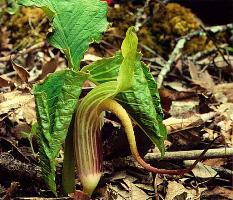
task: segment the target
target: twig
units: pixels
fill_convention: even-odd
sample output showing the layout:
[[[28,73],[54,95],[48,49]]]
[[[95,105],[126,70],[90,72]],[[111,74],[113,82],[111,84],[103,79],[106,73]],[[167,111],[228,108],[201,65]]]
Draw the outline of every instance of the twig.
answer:
[[[230,62],[226,59],[223,53],[220,49],[220,48],[217,44],[215,38],[209,33],[210,32],[206,30],[204,26],[201,26],[202,30],[206,33],[207,37],[213,42],[213,44],[219,53],[222,57],[223,59],[226,63],[226,64],[232,68],[232,66]]]
[[[12,60],[16,58],[17,56],[22,54],[26,54],[36,49],[41,48],[47,43],[45,42],[42,42],[38,43],[26,49],[24,49],[20,51],[16,54],[9,55],[4,57],[0,57],[0,62],[7,62],[11,60],[12,58]]]
[[[217,171],[220,176],[223,177],[227,178],[232,177],[233,177],[233,171],[222,167],[217,167],[213,166],[212,168],[216,171]]]
[[[155,59],[160,59],[164,66],[167,61],[160,55],[155,51],[146,45],[139,43],[138,45],[142,48],[146,50],[155,56]],[[152,59],[154,58],[149,58]]]
[[[150,0],[146,0],[146,1],[143,7],[138,9],[136,15],[136,19],[135,28],[136,32],[138,32],[140,28],[147,20],[148,19],[144,19],[144,21],[142,22],[140,22],[142,18],[144,11],[146,8],[147,7],[148,7]]]
[[[188,60],[197,61],[202,60],[200,59],[206,58],[206,57],[211,55],[215,53],[216,53],[217,49],[215,48],[210,48],[212,49],[202,51],[190,56],[188,56]],[[221,44],[223,45],[219,45],[219,49],[220,48],[222,49],[227,47],[227,44]]]
[[[163,160],[193,160],[199,158],[201,153],[204,151],[202,150],[191,150],[189,151],[184,151],[170,152],[166,152],[163,158]],[[203,157],[204,158],[216,158],[229,157],[233,157],[233,148],[218,148],[216,149],[209,149],[205,154]],[[149,161],[156,160],[160,160],[161,158],[161,154],[159,153],[149,153],[145,155],[145,160]]]
[[[161,88],[164,78],[171,69],[172,64],[177,60],[183,48],[187,41],[196,36],[202,35],[206,35],[206,32],[205,32],[201,29],[197,31],[195,31],[180,38],[179,39],[176,45],[167,62],[167,63],[161,71],[160,71],[157,82],[158,86],[158,88]],[[206,27],[205,30],[213,33],[222,32],[233,28],[233,23],[230,24],[219,26]]]
[[[171,69],[172,64],[180,57],[181,53],[182,50],[186,42],[186,39],[185,38],[181,38],[177,43],[165,66],[163,67],[158,76],[157,82],[158,88],[161,88],[164,78],[166,75]]]
[[[215,34],[216,33],[225,31],[229,29],[229,30],[233,28],[233,23],[229,23],[231,24],[222,25],[207,27],[205,27],[205,30],[204,32],[203,29],[200,29],[196,31],[190,33],[186,35],[181,37],[182,38],[187,38],[185,39],[189,40],[196,36],[206,35],[206,32],[205,31],[209,31]]]
[[[155,196],[155,200],[159,200],[158,186],[157,182],[158,176],[158,174],[156,174],[154,180],[154,186]]]

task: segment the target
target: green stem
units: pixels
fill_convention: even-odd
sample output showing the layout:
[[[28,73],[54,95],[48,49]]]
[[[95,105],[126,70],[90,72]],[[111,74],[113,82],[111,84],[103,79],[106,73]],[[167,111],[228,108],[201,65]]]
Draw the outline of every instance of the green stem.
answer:
[[[64,158],[62,172],[62,181],[63,191],[66,195],[75,191],[75,166],[74,153],[73,138],[73,134],[71,130],[72,129],[71,126],[70,126],[65,142]]]
[[[109,111],[116,115],[121,121],[122,124],[125,130],[125,132],[127,136],[130,148],[132,154],[139,164],[147,170],[154,173],[164,174],[175,175],[181,175],[190,171],[191,169],[192,168],[175,170],[159,169],[154,167],[144,161],[141,157],[138,151],[135,137],[132,123],[127,112],[126,111],[119,103],[114,100],[110,99],[106,99],[99,105],[98,110],[100,114],[103,111]]]

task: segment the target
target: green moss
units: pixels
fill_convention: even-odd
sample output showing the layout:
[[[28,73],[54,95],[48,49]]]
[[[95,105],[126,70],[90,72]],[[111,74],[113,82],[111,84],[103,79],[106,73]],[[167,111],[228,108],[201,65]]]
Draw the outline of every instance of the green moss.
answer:
[[[45,17],[44,13],[43,12],[40,8],[31,8],[21,7],[18,13],[11,15],[5,13],[3,17],[5,19],[1,25],[6,27],[8,32],[9,32],[9,43],[13,44],[13,48],[19,50],[24,48],[28,46],[45,40],[46,36],[46,30],[48,30],[49,24]]]
[[[190,10],[178,4],[174,3],[170,3],[166,5],[157,3],[154,0],[151,6],[144,11],[147,16],[147,22],[139,29],[138,35],[140,43],[146,46],[155,51],[166,58],[171,52],[176,42],[176,39],[187,34],[200,29],[200,26],[202,23]],[[110,8],[108,16],[110,22],[113,22],[111,32],[111,37],[108,36],[104,38],[111,43],[113,42],[117,48],[121,43],[121,38],[123,38],[126,29],[130,26],[135,25],[136,19],[137,8],[132,6],[131,4],[125,4],[114,8]],[[192,54],[206,49],[212,47],[212,43],[208,41],[206,37],[202,36],[189,41],[184,51],[188,54]],[[155,56],[145,49],[141,49],[144,56],[149,57]]]

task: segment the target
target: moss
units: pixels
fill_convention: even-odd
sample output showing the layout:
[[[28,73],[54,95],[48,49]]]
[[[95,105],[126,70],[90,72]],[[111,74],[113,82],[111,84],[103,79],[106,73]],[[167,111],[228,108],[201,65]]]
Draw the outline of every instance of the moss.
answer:
[[[123,39],[128,28],[129,27],[134,25],[136,20],[136,18],[134,14],[135,12],[136,11],[134,6],[132,6],[132,4],[128,3],[130,4],[124,4],[124,6],[119,6],[109,7],[108,14],[108,20],[111,24],[111,25],[110,29],[106,32],[104,36],[104,40],[108,42],[112,45],[116,47],[116,49],[119,49],[121,45]]]
[[[155,4],[154,11],[151,23],[152,28],[151,30],[154,35],[158,35],[157,39],[155,43],[160,45],[164,45],[162,55],[166,57],[166,54],[171,52],[175,44],[177,38],[187,35],[187,34],[200,29],[200,25],[203,23],[191,12],[191,10],[180,5],[175,3],[168,3],[165,7],[158,9],[158,4]],[[207,40],[206,36],[198,36],[188,42],[185,48],[185,53],[190,54],[196,53],[196,52],[205,50],[207,48],[211,48],[212,46],[211,42]]]
[[[151,1],[153,2],[150,7],[145,10],[148,20],[141,28],[138,33],[139,40],[141,44],[145,45],[158,53],[166,58],[171,52],[176,42],[176,39],[189,33],[199,29],[202,23],[191,11],[191,10],[180,5],[175,3],[170,3],[166,5],[157,3],[156,1]],[[110,8],[108,16],[110,22],[113,22],[112,27],[112,38],[108,36],[109,37],[104,38],[111,43],[112,41],[117,48],[121,42],[119,38],[123,38],[126,30],[129,26],[135,25],[136,19],[137,7],[134,7],[130,4],[125,4],[114,8]],[[192,54],[204,50],[213,46],[206,37],[202,36],[201,37],[197,37],[190,41],[188,43],[185,49],[185,53]],[[155,56],[146,50],[142,49],[142,53],[147,57]]]
[[[12,16],[7,14],[3,14],[5,19],[2,25],[3,26],[7,27],[7,29],[10,33],[10,44],[14,44],[13,48],[19,50],[24,48],[28,46],[42,41],[45,40],[46,36],[46,30],[48,30],[49,24],[43,12],[40,8],[22,7],[21,7],[19,11],[19,12]]]

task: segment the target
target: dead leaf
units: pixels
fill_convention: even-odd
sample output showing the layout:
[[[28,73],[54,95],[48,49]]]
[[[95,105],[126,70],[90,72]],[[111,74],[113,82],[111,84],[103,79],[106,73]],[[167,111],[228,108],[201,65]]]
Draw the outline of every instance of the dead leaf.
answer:
[[[202,130],[206,132],[202,135],[203,139],[209,140],[213,140],[219,136],[219,134],[213,130],[208,128],[205,128]]]
[[[120,172],[116,172],[111,179],[111,181],[115,181],[124,180],[122,179],[126,178],[126,171],[118,171]]]
[[[34,96],[28,93],[24,93],[20,91],[12,91],[14,92],[10,92],[2,94],[0,96],[1,101],[0,102],[0,115],[5,114],[7,114],[10,110],[15,109],[21,107],[21,106],[26,104],[33,99],[34,99]]]
[[[1,76],[0,77],[0,87],[7,87],[13,85],[15,82],[11,79],[3,75]]]
[[[195,176],[196,177],[206,179],[215,177],[217,174],[217,172],[210,166],[202,164],[204,163],[199,162],[192,171]],[[192,165],[194,161],[187,160],[183,162],[186,163],[184,164],[189,166]]]
[[[205,191],[202,193],[202,197],[205,198],[212,199],[211,197],[213,197],[213,199],[218,199],[215,197],[218,196],[226,198],[230,200],[231,199],[233,199],[233,192],[232,188],[230,189],[229,189],[222,187],[215,187],[213,190],[209,191]]]
[[[204,165],[207,165],[213,167],[220,167],[224,165],[226,159],[224,158],[214,158],[212,159],[208,159],[204,161],[203,162]]]
[[[210,113],[201,114],[197,114],[192,116],[188,118],[179,118],[171,117],[167,119],[163,120],[163,122],[166,127],[168,132],[171,133],[172,131],[176,131],[184,129],[189,128],[200,125],[214,117],[216,114],[216,112],[208,112]]]
[[[130,199],[133,200],[137,200],[148,199],[149,197],[145,192],[136,186],[130,181],[126,179],[124,179],[124,182],[126,182],[130,189]]]
[[[102,59],[102,58],[93,54],[85,54],[83,60],[81,61],[94,61],[92,62],[97,61]]]
[[[0,115],[9,115],[9,116],[13,121],[17,122],[23,119],[24,120],[28,123],[30,124],[35,121],[36,121],[35,106],[34,100],[34,96],[28,93],[24,93],[19,91],[15,91],[6,93],[0,95]]]
[[[212,78],[208,72],[209,71],[203,71],[203,72],[198,70],[197,66],[196,65],[195,66],[193,62],[189,62],[189,69],[190,73],[193,83],[194,83],[201,86],[203,88],[209,91],[211,91],[215,85],[215,84]]]
[[[28,71],[23,67],[18,64],[17,64],[13,61],[11,61],[12,64],[14,69],[20,78],[23,82],[28,83],[28,80],[30,76]]]
[[[16,116],[15,120],[18,122],[24,120],[25,120],[27,124],[31,124],[35,122],[36,121],[36,117],[35,106],[34,98],[31,98],[27,103],[21,106],[21,107],[14,111],[14,112]]]
[[[143,184],[140,184],[140,187],[137,187],[133,182],[138,179],[136,178],[128,175],[125,176],[125,171],[124,173],[123,171],[123,175],[120,171],[117,176],[117,182],[114,181],[111,185],[108,185],[107,190],[104,196],[105,196],[105,199],[112,200],[139,200],[150,199],[150,196],[149,196],[141,189]],[[124,178],[123,178],[124,176],[126,177]],[[153,192],[153,187],[152,190]],[[118,176],[119,174],[119,178]]]
[[[192,200],[196,199],[198,195],[196,190],[192,189],[189,190],[185,188],[182,184],[178,183],[175,181],[170,181],[168,184],[167,194],[166,195],[165,199],[168,200]]]
[[[225,140],[225,143],[229,146],[233,146],[233,121],[229,120],[226,120],[222,121],[217,124],[220,128],[221,135],[223,135]]]
[[[229,146],[233,146],[233,103],[223,103],[225,104],[221,104],[218,108],[214,107],[213,108],[220,116],[221,117],[221,121],[218,121],[217,124],[220,128],[220,132],[222,136],[223,134],[226,144]]]
[[[219,84],[215,86],[214,87],[212,92],[214,95],[216,100],[221,103],[232,102],[233,102],[233,83],[222,83],[224,84]]]
[[[42,72],[39,78],[39,79],[43,79],[44,78],[50,73],[52,73],[57,69],[58,65],[58,57],[56,56],[42,66]]]
[[[191,99],[190,99],[179,101],[172,101],[172,103],[170,111],[171,116],[175,117],[179,117],[179,118],[183,117],[187,117],[192,115],[196,113],[197,113],[199,104],[199,100],[194,98]]]
[[[197,65],[196,67],[191,61],[189,64],[189,69],[192,80],[195,84],[199,85],[203,88],[213,93],[217,101],[221,103],[229,102],[233,102],[233,83],[226,83],[215,85],[215,84],[212,78],[207,71],[202,72],[197,69]]]
[[[141,189],[152,192],[154,192],[154,188],[150,185],[142,184],[133,184],[136,186]]]
[[[224,56],[224,59],[223,56],[220,55],[215,58],[214,59],[214,63],[216,67],[223,69],[229,67],[229,64],[228,64],[229,63],[232,65],[233,65],[233,56],[229,55]],[[226,60],[229,62],[228,63],[227,63],[226,64]]]
[[[164,82],[163,85],[166,86],[170,87],[171,88],[176,91],[180,92],[184,92],[192,93],[196,92],[192,90],[192,87],[191,89],[187,87],[183,84],[182,83],[177,81],[172,81],[174,82]]]
[[[161,104],[164,110],[168,113],[169,113],[170,107],[173,101],[178,100],[183,100],[196,96],[196,92],[189,90],[191,91],[182,91],[176,90],[173,88],[174,89],[170,89],[163,87],[159,90],[161,100]],[[175,88],[177,89],[177,87]]]
[[[70,197],[75,200],[81,200],[79,199],[84,200],[90,200],[90,198],[87,194],[82,191],[78,190],[76,190],[75,193],[71,194],[69,194]]]

